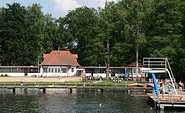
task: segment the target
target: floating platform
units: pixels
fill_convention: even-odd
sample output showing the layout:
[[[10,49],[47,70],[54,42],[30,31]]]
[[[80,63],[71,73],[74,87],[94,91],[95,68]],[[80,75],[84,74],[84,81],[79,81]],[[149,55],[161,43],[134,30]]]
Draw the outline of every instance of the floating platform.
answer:
[[[152,95],[151,93],[147,93],[148,97],[150,98],[149,103],[150,101],[151,106],[157,109],[172,108],[181,108],[185,109],[185,95],[174,95],[170,96],[167,94],[165,94],[165,98],[161,96],[163,95],[161,94],[158,96],[152,96]]]
[[[146,89],[147,87],[147,85],[143,84],[133,83],[135,84],[130,84],[126,87],[131,88],[142,88]]]

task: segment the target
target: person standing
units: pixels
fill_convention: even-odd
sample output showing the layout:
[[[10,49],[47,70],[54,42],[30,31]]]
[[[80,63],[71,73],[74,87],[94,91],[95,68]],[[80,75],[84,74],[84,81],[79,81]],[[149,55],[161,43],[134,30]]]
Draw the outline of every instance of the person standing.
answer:
[[[173,89],[171,81],[168,85],[168,91],[169,99],[171,102],[172,94],[172,87]]]
[[[164,101],[165,97],[165,86],[163,81],[161,81],[160,84],[160,93],[162,94],[162,98]]]
[[[179,93],[182,94],[183,86],[183,84],[180,80],[179,85]]]

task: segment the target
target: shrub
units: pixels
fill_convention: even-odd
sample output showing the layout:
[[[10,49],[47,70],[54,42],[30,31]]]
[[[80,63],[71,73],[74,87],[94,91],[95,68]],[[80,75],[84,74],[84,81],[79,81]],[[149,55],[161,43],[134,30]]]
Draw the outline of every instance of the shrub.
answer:
[[[8,74],[1,74],[1,77],[8,77]]]

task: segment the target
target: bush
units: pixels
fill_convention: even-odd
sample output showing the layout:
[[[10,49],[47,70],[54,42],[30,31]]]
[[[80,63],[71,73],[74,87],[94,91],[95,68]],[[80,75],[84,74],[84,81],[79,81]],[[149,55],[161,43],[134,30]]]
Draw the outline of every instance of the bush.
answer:
[[[3,75],[6,77],[8,77],[8,74]]]
[[[8,77],[8,74],[1,74],[1,77]]]

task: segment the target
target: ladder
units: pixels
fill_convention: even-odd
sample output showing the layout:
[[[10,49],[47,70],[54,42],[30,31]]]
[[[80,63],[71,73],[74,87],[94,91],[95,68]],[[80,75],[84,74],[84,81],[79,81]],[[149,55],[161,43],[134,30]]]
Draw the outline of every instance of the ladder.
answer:
[[[167,58],[156,58],[147,57],[143,58],[143,66],[148,69],[143,72],[148,73],[165,73],[167,72],[169,76],[170,80],[172,84],[176,95],[178,95],[177,92],[177,91],[175,87],[175,83],[174,82],[175,78],[172,71],[170,64]]]

